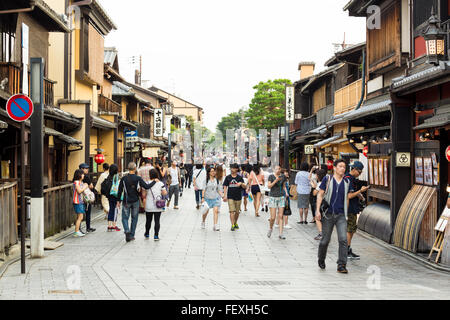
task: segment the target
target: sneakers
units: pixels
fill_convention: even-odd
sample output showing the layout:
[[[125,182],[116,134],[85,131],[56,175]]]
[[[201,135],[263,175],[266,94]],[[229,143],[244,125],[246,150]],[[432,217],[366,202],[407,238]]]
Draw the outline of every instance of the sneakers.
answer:
[[[239,229],[239,225],[237,224],[235,224],[234,227],[236,230]]]
[[[121,229],[116,226],[117,227],[113,227],[112,226],[111,231],[121,231]]]
[[[348,272],[348,270],[347,270],[345,265],[339,265],[337,269],[337,272],[340,273],[347,274]]]
[[[232,224],[231,231],[235,231],[235,226],[233,225]]]
[[[144,234],[145,239],[149,240],[147,239],[149,239],[149,234]]]
[[[84,237],[85,235],[85,234],[79,231],[74,233],[74,237]]]
[[[220,228],[216,225],[214,225],[213,230],[214,231],[220,231]]]
[[[353,252],[351,248],[352,247],[349,247],[348,252],[348,258],[351,260],[360,260],[360,256],[354,253]]]
[[[202,222],[201,224],[201,228],[204,229],[205,229],[206,225],[205,226],[205,222]]]
[[[272,231],[274,230],[270,229],[269,230],[267,234],[267,237],[270,238],[272,234]]]
[[[114,231],[114,227],[112,227],[108,226],[107,231],[110,232]]]
[[[319,233],[314,239],[317,240],[322,240],[323,237],[322,234]]]
[[[127,232],[126,234],[125,232],[125,238],[126,242],[130,242],[131,240],[131,233]]]
[[[319,260],[318,263],[319,267],[323,270],[326,268],[325,261],[323,261]]]
[[[279,239],[282,240],[286,240],[286,237],[283,235],[279,235]]]
[[[92,233],[96,231],[97,230],[93,228],[89,228],[88,230],[87,228],[87,233]]]
[[[174,210],[179,210],[179,207],[178,206],[174,206]]]
[[[155,235],[154,237],[154,241],[159,241],[160,239],[158,238],[160,237]]]
[[[298,224],[303,224],[304,222],[303,221],[299,221],[299,222],[296,223]]]
[[[284,228],[287,229],[291,229],[293,228],[289,225],[285,225]]]

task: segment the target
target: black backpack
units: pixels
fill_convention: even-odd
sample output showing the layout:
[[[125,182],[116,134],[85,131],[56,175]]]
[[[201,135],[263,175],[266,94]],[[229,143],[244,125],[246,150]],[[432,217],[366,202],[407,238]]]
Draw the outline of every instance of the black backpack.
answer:
[[[102,182],[101,187],[101,194],[105,196],[106,197],[108,197],[110,194],[111,189],[112,185],[112,177],[109,176]]]

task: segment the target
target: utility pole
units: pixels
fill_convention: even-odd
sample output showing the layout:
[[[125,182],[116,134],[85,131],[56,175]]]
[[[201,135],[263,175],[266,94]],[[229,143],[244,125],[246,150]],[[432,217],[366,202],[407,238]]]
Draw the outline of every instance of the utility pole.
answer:
[[[44,157],[43,153],[44,135],[44,120],[43,109],[44,101],[43,90],[44,62],[44,58],[31,58],[31,99],[34,105],[35,110],[31,118],[31,180],[31,228],[30,232],[31,242],[31,258],[38,258],[44,257],[44,208],[43,185],[44,166],[43,161]]]

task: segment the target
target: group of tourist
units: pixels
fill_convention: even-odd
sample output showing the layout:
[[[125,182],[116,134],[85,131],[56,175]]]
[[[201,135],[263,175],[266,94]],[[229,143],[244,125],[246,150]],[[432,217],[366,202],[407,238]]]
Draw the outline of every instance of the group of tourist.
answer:
[[[195,192],[196,210],[202,210],[201,228],[205,230],[208,213],[213,211],[213,231],[220,231],[219,214],[222,203],[227,203],[230,216],[231,232],[239,229],[238,221],[243,205],[246,212],[248,201],[253,202],[256,218],[260,217],[260,211],[270,211],[267,237],[271,238],[275,226],[279,229],[279,240],[286,240],[285,229],[291,229],[288,223],[288,218],[292,213],[290,199],[296,199],[300,218],[299,224],[308,224],[307,218],[310,206],[312,215],[311,223],[315,223],[319,232],[315,239],[320,240],[318,254],[318,263],[320,268],[325,269],[325,258],[333,230],[336,225],[339,244],[338,272],[347,273],[347,259],[360,259],[351,249],[351,241],[357,229],[357,216],[361,211],[360,200],[364,200],[363,194],[369,187],[358,187],[357,179],[365,168],[361,162],[355,161],[348,171],[346,161],[341,159],[334,162],[333,171],[330,175],[327,167],[302,163],[295,179],[294,188],[290,185],[289,171],[276,166],[271,174],[263,171],[259,165],[242,164],[231,164],[229,174],[223,164],[198,164],[194,167],[173,161],[169,168],[162,160],[158,160],[152,165],[150,159],[145,159],[138,171],[135,162],[128,163],[128,173],[120,179],[117,165],[103,165],[104,172],[99,177],[95,189],[101,195],[101,203],[108,221],[107,231],[122,231],[116,226],[118,214],[122,211],[122,223],[127,243],[134,240],[140,210],[146,213],[145,238],[149,239],[151,226],[154,220],[154,240],[158,242],[159,238],[161,213],[169,207],[174,197],[174,210],[179,210],[179,199],[185,188],[190,188],[192,183]],[[89,165],[82,164],[75,172],[73,182],[73,203],[77,218],[75,226],[75,236],[81,237],[96,230],[90,226],[92,201],[89,194],[94,188],[89,175]],[[86,232],[81,231],[82,218],[86,218]]]

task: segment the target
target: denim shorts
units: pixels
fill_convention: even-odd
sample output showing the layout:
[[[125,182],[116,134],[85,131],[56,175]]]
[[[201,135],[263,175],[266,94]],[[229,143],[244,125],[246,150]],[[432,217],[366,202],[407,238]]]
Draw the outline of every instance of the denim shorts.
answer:
[[[214,208],[216,207],[220,208],[221,206],[221,200],[220,198],[214,199],[206,199],[205,197],[205,202],[207,203],[209,208]]]
[[[85,208],[84,204],[73,204],[74,208],[76,214],[85,214],[86,212],[85,213]]]

